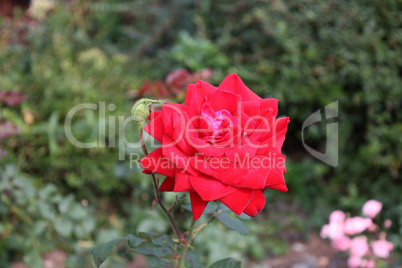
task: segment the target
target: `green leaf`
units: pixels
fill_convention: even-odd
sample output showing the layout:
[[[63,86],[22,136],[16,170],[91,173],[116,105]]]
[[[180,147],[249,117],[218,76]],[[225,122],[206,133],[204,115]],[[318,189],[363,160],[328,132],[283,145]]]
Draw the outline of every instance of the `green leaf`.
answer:
[[[124,239],[128,241],[128,245],[132,248],[138,247],[143,241],[142,240],[142,239],[131,234],[127,234],[126,236],[121,239]]]
[[[186,257],[186,261],[188,265],[189,268],[204,268],[204,266],[201,262],[197,255],[196,255],[192,253],[187,253]]]
[[[219,203],[217,210],[220,211],[220,210],[225,211],[230,211],[230,210],[227,206],[222,203]]]
[[[163,257],[169,255],[171,255],[173,252],[170,247],[166,245],[160,246],[155,246],[153,243],[149,242],[144,242],[138,247],[134,249],[130,249],[133,251],[137,253],[152,257]]]
[[[73,204],[74,200],[74,196],[73,195],[69,195],[61,200],[60,201],[58,204],[58,208],[61,213],[65,213],[68,212]]]
[[[249,231],[247,227],[242,221],[231,216],[229,212],[224,211],[216,215],[216,216],[220,222],[228,228],[239,232],[242,235],[247,235]]]
[[[172,248],[174,248],[174,243],[171,237],[167,235],[163,235],[162,237],[154,238],[151,239],[151,242],[155,245],[160,246],[164,245],[168,245]]]
[[[54,227],[57,232],[61,235],[65,237],[69,237],[71,234],[73,230],[73,224],[71,220],[65,217],[62,218],[54,222]]]
[[[209,202],[203,212],[203,214],[211,214],[215,212],[216,210],[216,204],[212,202]],[[191,203],[186,204],[188,205],[182,205],[183,208],[191,212],[192,212],[192,210]]]
[[[209,202],[203,212],[203,214],[211,214],[215,212],[216,210],[216,204],[211,202]]]
[[[41,257],[36,251],[32,251],[28,253],[23,257],[23,262],[31,267],[43,267],[43,262]]]
[[[172,263],[169,260],[160,258],[151,258],[147,260],[147,265],[151,267],[172,267]]]
[[[244,220],[250,220],[251,218],[251,217],[244,213],[240,214],[242,215],[236,215],[239,219]]]
[[[123,240],[127,240],[129,246],[132,247],[137,247],[142,243],[141,239],[131,234],[129,234],[125,236],[125,237],[112,240],[102,245],[96,247],[92,249],[91,254],[92,252],[94,262],[95,262],[96,267],[100,267],[100,266],[106,259],[110,254],[113,249],[119,242]]]
[[[42,217],[48,220],[54,220],[56,216],[56,212],[53,206],[52,206],[47,203],[42,201],[38,201],[37,203],[39,211]]]
[[[208,267],[209,268],[240,268],[241,266],[241,262],[232,258],[227,258],[218,261]]]
[[[138,235],[139,237],[149,239],[162,237],[163,235],[164,234],[149,232],[139,232]]]
[[[91,250],[91,254],[93,255],[93,259],[95,263],[96,267],[100,267],[103,262],[104,262],[111,252],[117,243],[118,243],[122,240],[120,237],[119,239],[115,239],[108,242],[102,245],[96,247]]]

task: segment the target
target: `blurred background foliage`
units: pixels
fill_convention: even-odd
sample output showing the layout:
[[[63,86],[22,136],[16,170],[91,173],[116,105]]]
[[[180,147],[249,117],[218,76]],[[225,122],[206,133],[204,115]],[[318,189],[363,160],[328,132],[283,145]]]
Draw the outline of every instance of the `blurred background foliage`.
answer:
[[[138,151],[125,147],[125,160],[119,160],[118,142],[124,137],[116,137],[116,147],[109,143],[110,117],[128,117],[134,98],[129,92],[137,91],[145,81],[161,80],[179,67],[194,72],[209,68],[213,70],[212,84],[217,85],[227,74],[236,72],[250,88],[262,97],[279,98],[280,115],[290,116],[291,122],[284,148],[287,159],[286,179],[289,189],[287,194],[267,190],[267,206],[260,216],[247,223],[251,230],[250,237],[244,238],[233,232],[220,232],[221,226],[216,224],[197,238],[196,243],[205,260],[216,260],[228,255],[260,261],[266,257],[286,253],[291,242],[307,238],[305,234],[320,227],[333,209],[342,209],[356,214],[366,200],[374,198],[384,203],[384,217],[394,221],[389,238],[395,245],[394,258],[396,263],[401,262],[402,210],[401,185],[402,133],[402,2],[391,0],[320,1],[316,0],[230,1],[149,0],[137,1],[101,0],[97,1],[53,1],[35,0],[28,14],[14,9],[14,19],[3,15],[0,26],[0,90],[23,92],[28,98],[18,107],[0,106],[0,116],[21,128],[21,134],[2,140],[1,145],[9,152],[0,162],[0,267],[7,267],[13,261],[23,261],[31,267],[41,267],[41,255],[53,249],[59,249],[67,253],[66,267],[92,267],[88,251],[95,245],[131,232],[144,231],[168,232],[170,228],[156,209],[148,215],[152,199],[150,180],[135,167],[130,168],[129,153]],[[303,122],[309,115],[335,101],[339,101],[339,165],[333,168],[311,157],[302,145],[301,131]],[[106,142],[103,147],[81,149],[69,143],[64,130],[64,121],[69,110],[80,103],[95,103],[98,109],[78,111],[72,123],[73,134],[80,142],[98,141],[99,129],[106,128]],[[307,144],[321,151],[325,150],[327,121],[306,128],[305,137]],[[134,142],[138,136],[133,124],[129,123],[124,138]],[[111,267],[123,267],[121,253],[108,260]],[[100,103],[105,103],[105,123],[99,120]],[[185,211],[176,211],[178,218],[188,216]],[[168,201],[174,200],[175,196],[165,195]],[[111,103],[117,107],[112,111],[108,108]]]

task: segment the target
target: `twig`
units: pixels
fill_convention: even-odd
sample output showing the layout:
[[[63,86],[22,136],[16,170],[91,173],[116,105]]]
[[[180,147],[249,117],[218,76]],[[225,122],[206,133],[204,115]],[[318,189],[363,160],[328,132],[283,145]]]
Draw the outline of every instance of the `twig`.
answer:
[[[170,222],[175,233],[179,238],[181,242],[185,245],[187,245],[187,243],[185,240],[183,235],[179,230],[172,216],[168,210],[167,210],[162,201],[160,197],[160,194],[158,190],[158,186],[159,184],[157,176],[155,174],[151,174],[152,178],[153,186],[155,195],[155,199],[162,209],[163,211],[167,216]],[[143,131],[141,126],[140,131],[140,140],[142,149],[145,155],[149,155],[143,138]]]
[[[192,218],[192,220],[190,228],[188,232],[189,232],[187,240],[187,242],[183,247],[179,264],[179,268],[185,268],[186,254],[187,256],[188,249],[193,238],[193,230],[195,226],[195,222]]]

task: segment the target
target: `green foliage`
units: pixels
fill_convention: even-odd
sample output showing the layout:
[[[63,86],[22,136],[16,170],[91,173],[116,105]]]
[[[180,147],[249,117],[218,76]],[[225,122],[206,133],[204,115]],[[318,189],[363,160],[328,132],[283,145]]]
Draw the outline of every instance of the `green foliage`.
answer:
[[[217,214],[216,216],[219,221],[228,228],[234,230],[238,231],[241,235],[247,235],[249,231],[246,225],[241,221],[231,216],[229,212],[224,211],[222,212]]]
[[[221,203],[217,204],[210,201],[204,210],[203,215],[210,215],[214,218],[216,218],[226,227],[232,230],[238,231],[241,235],[246,236],[249,232],[247,227],[242,221],[238,219],[247,220],[251,218],[244,214],[239,215],[235,215],[239,218],[236,218],[232,216],[229,211],[231,210]],[[191,212],[191,203],[182,206],[187,210]]]
[[[125,233],[136,233],[137,228],[167,233],[170,229],[156,209],[147,217],[152,194],[148,178],[142,175],[135,167],[130,169],[128,161],[119,161],[119,150],[109,144],[111,124],[98,121],[100,103],[105,102],[106,116],[129,116],[133,101],[126,98],[126,91],[138,89],[143,80],[161,79],[174,69],[186,67],[193,71],[209,67],[214,69],[213,81],[216,86],[227,73],[237,72],[251,89],[261,96],[279,98],[279,114],[291,117],[284,150],[288,158],[286,180],[290,190],[286,195],[267,190],[267,207],[258,218],[263,220],[257,224],[272,226],[263,230],[253,228],[256,218],[248,224],[252,243],[262,243],[267,251],[273,254],[283,253],[287,247],[278,233],[287,233],[289,225],[298,231],[323,224],[329,212],[336,207],[355,213],[368,198],[376,198],[384,203],[384,216],[393,220],[391,238],[397,250],[401,251],[402,224],[400,202],[402,141],[399,137],[402,129],[401,97],[402,41],[401,3],[397,1],[315,1],[311,0],[269,1],[198,1],[178,0],[167,2],[156,0],[131,2],[115,0],[94,2],[74,1],[68,5],[57,3],[43,21],[27,28],[24,36],[12,31],[12,41],[0,40],[0,89],[24,92],[28,97],[21,107],[1,109],[0,116],[21,128],[23,134],[1,141],[10,154],[0,164],[13,163],[30,177],[0,181],[8,189],[13,186],[13,203],[8,195],[3,194],[0,206],[0,261],[1,268],[9,261],[23,259],[40,267],[40,254],[62,244],[64,250],[75,254],[65,262],[72,267],[81,267],[82,249],[74,242],[80,239],[98,244]],[[312,159],[302,147],[300,131],[303,121],[313,112],[339,100],[339,167],[332,168]],[[214,225],[197,238],[201,261],[206,264],[208,257],[215,260],[228,252],[241,250],[247,245],[236,232],[222,232],[223,225]],[[71,108],[80,103],[93,103],[99,105],[97,110],[86,109],[77,113],[72,121],[72,132],[77,139],[84,142],[98,141],[100,127],[105,124],[105,147],[87,149],[77,148],[68,141],[64,129],[64,121]],[[283,219],[265,219],[275,202],[298,203],[310,216],[303,222],[292,221],[290,215],[283,215]],[[327,131],[324,123],[310,126],[305,134],[307,144],[324,151]],[[133,125],[126,133],[127,140],[136,141],[138,132]],[[93,210],[81,206],[76,200],[87,200]],[[257,257],[262,255],[251,247],[247,250]],[[261,240],[254,240],[256,232],[265,234]],[[53,243],[37,243],[45,236]],[[125,155],[138,151],[126,147]],[[9,221],[10,211],[17,214],[12,217],[13,226]],[[113,112],[107,109],[109,104],[117,106]],[[245,233],[245,229],[240,225],[235,228]],[[162,260],[152,264],[157,266],[162,264]],[[178,217],[184,212],[177,208]]]
[[[8,250],[20,252],[24,254],[23,259],[25,263],[30,264],[34,267],[41,267],[42,263],[41,254],[55,248],[59,248],[63,249],[74,246],[77,240],[90,238],[93,233],[95,228],[95,221],[90,208],[84,207],[75,199],[73,195],[62,195],[54,184],[42,184],[32,178],[28,177],[22,175],[14,165],[8,165],[0,170],[0,190],[1,194],[0,205],[0,214],[1,226],[0,231],[2,238],[2,251],[0,261],[1,267],[6,267],[12,259],[13,255],[7,254]]]
[[[227,258],[219,261],[218,261],[210,266],[208,267],[211,268],[240,268],[242,263],[232,258]]]
[[[117,239],[112,240],[102,245],[97,246],[91,250],[93,257],[94,262],[98,268],[102,264],[110,254],[113,249],[119,242],[123,241],[127,241],[127,243],[131,248],[135,248],[141,245],[142,241],[142,239],[133,235],[129,234],[125,236],[125,237]]]
[[[130,251],[149,257],[147,264],[151,267],[172,267],[173,261],[173,252],[179,253],[175,251],[181,250],[182,246],[180,244],[173,242],[170,236],[156,233],[152,233],[140,232],[137,236],[130,234],[122,238],[112,240],[102,245],[100,245],[92,249],[91,253],[92,253],[94,262],[97,268],[101,266],[112,251],[120,242],[127,241],[127,245]],[[210,267],[218,268],[233,267],[240,267],[241,262],[238,261],[232,258],[228,258],[212,264]],[[188,267],[197,268],[203,268],[204,266],[196,254],[190,252],[186,254],[186,260]]]
[[[216,70],[222,68],[226,69],[228,67],[229,61],[227,57],[223,53],[219,51],[219,47],[208,39],[196,39],[191,36],[186,32],[181,32],[178,37],[177,43],[172,47],[171,51],[173,59],[184,64],[188,68],[195,71],[199,71],[207,67],[210,67]]]

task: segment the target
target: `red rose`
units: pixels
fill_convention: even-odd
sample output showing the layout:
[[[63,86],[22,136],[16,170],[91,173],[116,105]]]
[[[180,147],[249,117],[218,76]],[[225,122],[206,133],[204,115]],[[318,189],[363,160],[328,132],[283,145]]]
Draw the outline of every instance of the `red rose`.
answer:
[[[194,220],[198,219],[202,214],[208,202],[219,200],[237,214],[245,213],[250,216],[256,216],[265,207],[265,198],[263,192],[267,188],[283,191],[287,191],[284,179],[285,165],[284,167],[285,156],[281,154],[281,150],[289,122],[288,118],[277,118],[277,98],[262,99],[245,86],[241,79],[235,74],[230,74],[217,88],[203,81],[188,85],[186,96],[184,104],[165,103],[161,111],[154,111],[149,115],[150,123],[143,129],[163,144],[140,161],[145,173],[156,173],[166,176],[159,189],[160,191],[189,192],[190,196]]]

